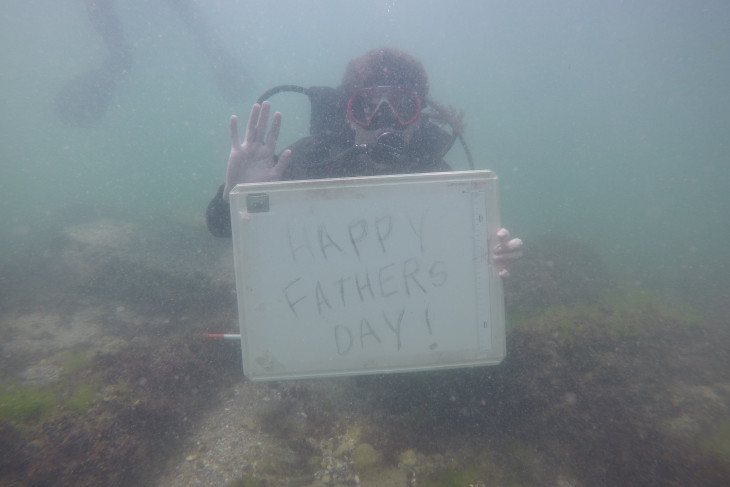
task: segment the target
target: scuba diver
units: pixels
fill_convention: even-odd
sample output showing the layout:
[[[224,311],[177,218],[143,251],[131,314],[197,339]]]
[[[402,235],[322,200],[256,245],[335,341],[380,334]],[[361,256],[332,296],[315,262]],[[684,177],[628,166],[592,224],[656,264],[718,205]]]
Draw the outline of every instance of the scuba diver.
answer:
[[[315,87],[309,88],[287,85],[274,88],[263,94],[252,108],[242,144],[238,133],[238,120],[235,115],[230,118],[231,149],[225,183],[221,185],[206,210],[206,222],[209,230],[214,236],[231,237],[229,192],[240,183],[451,171],[451,167],[442,159],[458,137],[462,142],[460,117],[428,97],[428,78],[422,64],[409,54],[393,48],[373,49],[348,63],[340,88]],[[278,112],[273,115],[271,127],[267,130],[271,107],[267,98],[280,91],[296,91],[308,95],[311,102],[310,135],[296,142],[276,156],[275,150],[283,116]],[[510,239],[507,229],[500,229],[497,235],[499,240],[493,251],[494,260],[500,267],[500,276],[507,277],[506,265],[522,255],[521,239]],[[465,143],[466,157],[471,158]],[[451,126],[451,135],[444,127]]]

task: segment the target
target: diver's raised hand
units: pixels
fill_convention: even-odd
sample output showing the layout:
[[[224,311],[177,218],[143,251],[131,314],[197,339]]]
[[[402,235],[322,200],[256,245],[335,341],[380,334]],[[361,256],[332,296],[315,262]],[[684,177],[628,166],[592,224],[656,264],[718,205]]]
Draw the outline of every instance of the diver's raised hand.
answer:
[[[281,124],[282,115],[278,112],[274,114],[271,126],[267,133],[267,129],[270,105],[266,100],[262,105],[257,104],[253,105],[247,126],[243,143],[240,141],[237,124],[238,119],[235,115],[231,117],[230,122],[231,150],[229,158],[223,198],[228,201],[229,193],[236,184],[244,183],[274,181],[280,180],[289,163],[291,156],[291,150],[282,151],[277,161],[275,154],[275,150]]]
[[[510,239],[509,231],[502,227],[497,233],[498,242],[493,249],[493,261],[499,266],[499,276],[503,278],[509,277],[509,272],[506,267],[512,262],[520,258],[523,254],[522,250],[523,246],[522,240],[518,238]]]

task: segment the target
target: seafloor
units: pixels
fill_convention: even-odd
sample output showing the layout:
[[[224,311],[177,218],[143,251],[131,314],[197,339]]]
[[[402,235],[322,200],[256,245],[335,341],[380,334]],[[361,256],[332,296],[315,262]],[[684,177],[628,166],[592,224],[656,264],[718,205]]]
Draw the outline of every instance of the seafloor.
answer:
[[[255,384],[242,378],[239,344],[206,339],[204,332],[237,332],[230,241],[212,238],[200,227],[152,219],[140,224],[122,216],[101,218],[91,213],[64,227],[33,236],[0,264],[0,486],[354,486],[722,486],[730,479],[730,284],[726,268],[692,268],[671,280],[608,269],[590,247],[568,239],[548,236],[531,238],[526,256],[514,267],[506,288],[508,311],[508,357],[500,366],[425,373]]]

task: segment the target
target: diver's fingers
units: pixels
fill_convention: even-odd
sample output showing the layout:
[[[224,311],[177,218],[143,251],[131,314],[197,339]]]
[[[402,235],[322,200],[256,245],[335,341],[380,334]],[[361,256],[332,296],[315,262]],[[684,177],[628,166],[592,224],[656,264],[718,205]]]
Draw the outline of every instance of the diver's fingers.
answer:
[[[509,231],[505,228],[500,228],[497,233],[498,240],[500,245],[506,243],[509,239]]]
[[[521,254],[523,246],[522,240],[518,238],[515,238],[505,242],[501,242],[493,248],[495,256],[502,256],[516,254]]]
[[[257,128],[256,128],[259,118],[259,114],[261,110],[261,105],[255,103],[252,107],[249,119],[247,125],[244,143],[249,144],[253,143],[255,139],[256,135]]]
[[[495,250],[493,256],[493,261],[504,270],[511,263],[519,259],[523,256],[523,243],[521,239],[515,238],[504,244],[500,244]]]
[[[239,148],[241,144],[237,124],[238,119],[236,115],[232,115],[229,122],[230,132],[230,136],[232,148],[237,149]]]
[[[518,238],[514,238],[507,242],[504,248],[506,252],[521,252],[523,245],[523,244],[522,240]]]
[[[266,138],[265,145],[273,152],[275,149],[279,134],[282,120],[282,116],[280,112],[276,112],[273,117],[272,124],[269,132]]]
[[[507,266],[512,262],[522,257],[523,253],[523,243],[521,239],[517,238],[510,239],[510,235],[508,230],[501,227],[497,233],[498,242],[493,249],[493,261],[499,266],[499,276],[504,279],[510,276]]]
[[[265,139],[267,128],[268,120],[270,109],[270,104],[268,101],[264,101],[261,106],[261,109],[256,126],[255,141],[259,143],[263,144]]]
[[[508,230],[504,228],[500,228],[497,233],[498,243],[495,245],[493,250],[497,253],[509,253],[519,251],[521,251],[523,244],[522,240],[518,238],[510,239],[510,234]]]
[[[499,249],[499,251],[494,253],[493,258],[494,261],[499,264],[505,265],[510,262],[520,259],[523,255],[522,246],[522,242],[518,239],[514,239],[507,248]]]

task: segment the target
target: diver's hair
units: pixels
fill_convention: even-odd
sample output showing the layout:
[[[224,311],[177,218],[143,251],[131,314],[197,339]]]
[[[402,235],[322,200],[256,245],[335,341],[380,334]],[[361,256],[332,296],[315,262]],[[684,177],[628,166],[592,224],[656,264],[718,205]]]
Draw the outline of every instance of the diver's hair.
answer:
[[[348,65],[342,80],[342,88],[348,97],[361,88],[380,86],[395,86],[416,91],[424,102],[428,93],[428,80],[426,72],[420,61],[408,54],[395,48],[379,48],[370,51],[359,57],[352,60]]]

